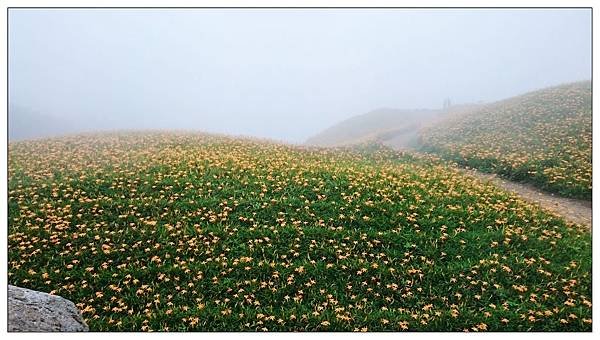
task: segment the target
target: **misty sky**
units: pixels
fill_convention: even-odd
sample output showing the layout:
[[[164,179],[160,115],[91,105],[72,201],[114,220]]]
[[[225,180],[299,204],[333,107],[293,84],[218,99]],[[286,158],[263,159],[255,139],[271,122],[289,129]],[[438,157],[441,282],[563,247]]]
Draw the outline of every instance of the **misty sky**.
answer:
[[[223,133],[253,135],[298,143],[340,120],[378,108],[439,108],[447,96],[457,103],[497,100],[550,85],[591,78],[591,10],[484,10],[328,9],[280,10],[270,9],[97,10],[29,10],[11,9],[9,15],[9,104],[68,122],[79,129],[181,128]],[[9,120],[20,111],[10,111]]]

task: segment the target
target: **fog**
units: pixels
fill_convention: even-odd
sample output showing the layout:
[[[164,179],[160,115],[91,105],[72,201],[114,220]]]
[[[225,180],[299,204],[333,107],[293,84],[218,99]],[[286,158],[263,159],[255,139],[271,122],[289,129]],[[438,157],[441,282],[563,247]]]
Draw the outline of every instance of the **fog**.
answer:
[[[441,108],[446,97],[454,103],[491,102],[543,87],[591,78],[591,10],[506,10],[306,9],[302,10],[236,9],[132,9],[44,10],[10,9],[9,14],[9,137],[14,140],[81,131],[123,129],[189,129],[210,132],[247,135],[298,143],[340,121],[378,108],[423,109]]]

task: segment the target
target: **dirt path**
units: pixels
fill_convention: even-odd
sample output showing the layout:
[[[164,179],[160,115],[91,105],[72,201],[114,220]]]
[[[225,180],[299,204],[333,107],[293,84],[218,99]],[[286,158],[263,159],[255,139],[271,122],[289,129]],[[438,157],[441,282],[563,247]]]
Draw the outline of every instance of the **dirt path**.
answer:
[[[469,175],[477,178],[485,182],[489,182],[507,191],[517,194],[525,200],[534,203],[563,217],[565,220],[587,226],[591,229],[592,225],[592,206],[591,201],[561,197],[540,190],[531,185],[522,183],[514,182],[501,178],[494,174],[483,173],[479,171],[471,169],[459,169]]]
[[[463,172],[469,175],[477,178],[485,182],[489,182],[505,190],[516,194],[527,201],[538,205],[563,217],[565,220],[587,226],[591,231],[592,225],[592,205],[591,201],[576,199],[564,198],[541,190],[529,184],[515,182],[501,178],[494,174],[485,173],[472,169],[468,169],[458,168]],[[417,152],[411,147],[404,143],[401,137],[383,142],[387,145],[397,150]]]

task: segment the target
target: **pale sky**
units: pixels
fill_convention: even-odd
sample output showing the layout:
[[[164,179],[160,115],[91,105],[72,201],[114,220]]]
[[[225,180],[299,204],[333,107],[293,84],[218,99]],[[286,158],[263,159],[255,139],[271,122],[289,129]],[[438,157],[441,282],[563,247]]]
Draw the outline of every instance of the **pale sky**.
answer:
[[[72,130],[178,128],[271,138],[291,142],[299,142],[341,120],[382,107],[405,109],[439,108],[447,96],[455,103],[494,101],[543,87],[591,78],[591,10],[517,10],[479,9],[472,10],[342,9],[180,9],[113,9],[43,10],[11,9],[9,15],[9,120],[40,115],[53,119]]]

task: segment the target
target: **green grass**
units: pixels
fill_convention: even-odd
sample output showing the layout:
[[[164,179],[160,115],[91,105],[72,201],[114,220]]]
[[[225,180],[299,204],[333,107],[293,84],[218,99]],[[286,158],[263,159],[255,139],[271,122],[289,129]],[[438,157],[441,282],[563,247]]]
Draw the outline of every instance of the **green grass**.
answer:
[[[591,331],[591,235],[585,228],[567,223],[494,187],[465,176],[433,158],[397,153],[378,146],[333,150],[305,148],[195,134],[157,133],[91,135],[9,144],[9,202],[8,259],[9,283],[60,295],[77,303],[92,331],[361,331],[476,331]]]

